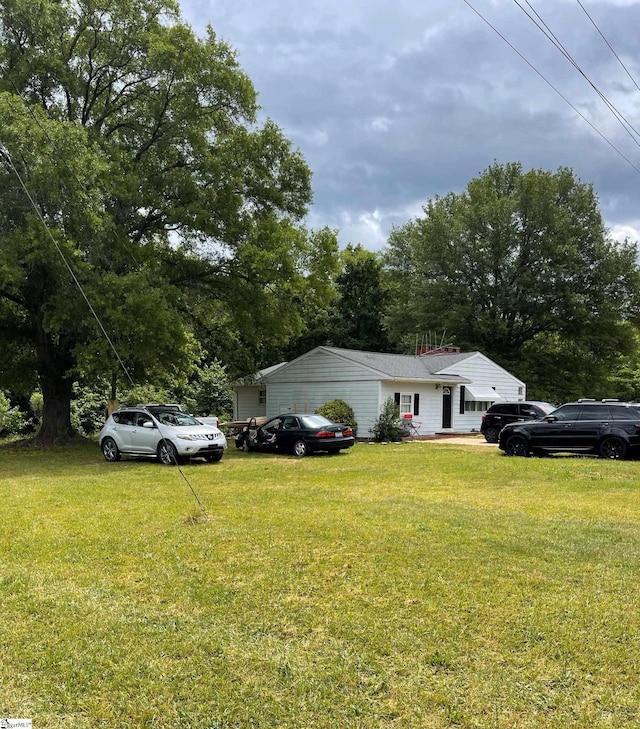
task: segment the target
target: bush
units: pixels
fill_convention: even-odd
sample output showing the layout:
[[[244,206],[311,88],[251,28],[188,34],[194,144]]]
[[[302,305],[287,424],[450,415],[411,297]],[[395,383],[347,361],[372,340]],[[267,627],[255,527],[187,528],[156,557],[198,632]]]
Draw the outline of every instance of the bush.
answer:
[[[324,404],[315,411],[318,414],[322,415],[332,421],[338,423],[342,423],[350,425],[355,433],[357,432],[357,423],[355,419],[355,415],[353,409],[344,401],[340,399],[335,399]]]
[[[409,435],[408,427],[400,418],[399,408],[391,397],[384,402],[382,411],[372,429],[374,440],[378,442],[387,441],[396,442]]]
[[[86,436],[90,436],[99,432],[104,422],[105,400],[103,392],[95,392],[92,388],[82,386],[76,383],[74,387],[74,398],[71,404],[71,422],[74,430],[81,435]]]
[[[0,392],[0,437],[10,437],[22,434],[28,426],[29,422],[26,414],[20,411],[18,407],[12,407],[10,402],[4,393]]]
[[[183,403],[188,411],[204,416],[215,415],[222,420],[228,419],[233,411],[233,390],[231,386],[224,366],[216,361],[199,369],[194,379],[178,392],[178,401]]]

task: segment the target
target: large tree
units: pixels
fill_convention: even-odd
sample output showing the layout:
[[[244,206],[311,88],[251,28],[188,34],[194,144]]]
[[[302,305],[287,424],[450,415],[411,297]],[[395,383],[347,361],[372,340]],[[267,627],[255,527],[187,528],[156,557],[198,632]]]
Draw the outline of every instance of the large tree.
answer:
[[[481,350],[525,379],[531,379],[537,396],[561,398],[600,390],[608,372],[632,345],[631,329],[623,324],[637,309],[638,271],[636,244],[614,242],[607,234],[592,186],[578,181],[570,169],[523,171],[520,164],[495,164],[469,183],[464,192],[431,199],[425,207],[423,216],[392,232],[386,252],[386,264],[394,282],[394,304],[390,315],[391,331],[398,337],[433,331],[443,332],[464,348]]]
[[[343,269],[336,279],[338,298],[330,319],[332,339],[336,346],[373,351],[388,351],[389,345],[384,320],[389,298],[389,294],[383,279],[382,261],[379,255],[358,245],[354,246],[350,244],[342,253]]]
[[[121,367],[131,380],[143,380],[155,373],[182,375],[199,354],[189,327],[199,312],[218,313],[222,325],[239,332],[252,313],[275,335],[300,329],[294,310],[283,303],[280,288],[299,288],[305,281],[303,265],[313,244],[297,225],[310,201],[310,173],[304,161],[273,122],[257,123],[256,93],[231,49],[210,30],[199,39],[181,19],[177,4],[169,0],[6,0],[0,7],[0,386],[14,388],[40,385],[45,400],[40,438],[50,440],[72,433],[69,416],[72,383],[80,370],[108,374]],[[257,345],[263,332],[254,331],[253,344]]]

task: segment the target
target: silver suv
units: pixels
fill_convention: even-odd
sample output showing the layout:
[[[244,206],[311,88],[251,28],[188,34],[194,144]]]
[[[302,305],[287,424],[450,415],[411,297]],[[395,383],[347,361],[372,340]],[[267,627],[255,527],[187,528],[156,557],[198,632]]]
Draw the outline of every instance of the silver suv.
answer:
[[[217,427],[202,423],[192,416],[184,412],[176,405],[149,404],[123,408],[113,412],[107,420],[101,430],[99,440],[101,450],[106,460],[112,462],[119,461],[122,455],[157,457],[165,465],[177,465],[191,458],[201,457],[210,462],[215,462],[221,459],[227,446],[226,437]]]

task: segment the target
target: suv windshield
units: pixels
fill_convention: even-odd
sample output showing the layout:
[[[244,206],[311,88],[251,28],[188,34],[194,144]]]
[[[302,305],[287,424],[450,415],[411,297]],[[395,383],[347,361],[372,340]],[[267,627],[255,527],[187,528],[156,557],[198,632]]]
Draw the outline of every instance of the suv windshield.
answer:
[[[150,409],[154,416],[164,425],[177,426],[181,426],[202,425],[202,423],[192,416],[185,413],[173,410],[162,410]]]

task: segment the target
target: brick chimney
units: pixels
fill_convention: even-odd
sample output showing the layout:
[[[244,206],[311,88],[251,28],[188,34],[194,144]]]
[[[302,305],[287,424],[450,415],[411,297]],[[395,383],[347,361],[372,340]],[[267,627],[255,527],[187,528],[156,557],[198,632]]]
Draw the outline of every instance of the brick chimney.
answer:
[[[421,356],[446,353],[460,353],[460,348],[451,344],[447,345],[425,344],[421,344],[416,346],[416,356]]]

